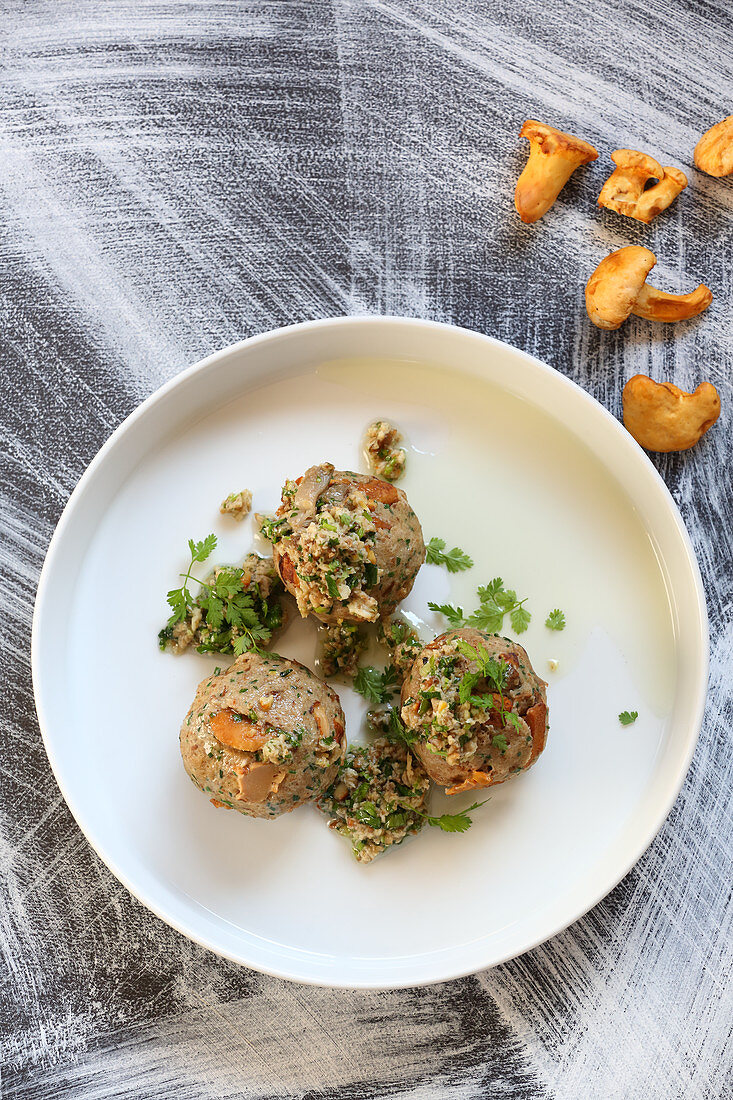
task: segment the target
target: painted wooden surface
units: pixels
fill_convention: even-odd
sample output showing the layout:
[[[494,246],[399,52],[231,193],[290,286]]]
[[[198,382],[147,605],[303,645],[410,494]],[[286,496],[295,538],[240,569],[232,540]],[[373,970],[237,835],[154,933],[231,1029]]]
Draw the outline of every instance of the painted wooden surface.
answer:
[[[695,172],[690,157],[699,133],[732,109],[731,9],[728,0],[633,0],[490,2],[407,0],[75,0],[0,3],[4,76],[0,110],[2,418],[2,650],[0,896],[2,1096],[15,1099],[367,1097],[696,1098],[724,1096],[731,1065],[730,791],[731,773],[731,220],[733,185]],[[623,381],[638,370],[689,388],[708,378],[721,389],[723,419],[692,452],[655,460],[687,522],[705,579],[712,627],[711,691],[701,740],[684,788],[665,826],[641,862],[603,903],[551,943],[491,972],[442,986],[394,993],[337,992],[294,986],[237,968],[182,940],[136,903],[91,852],[58,792],[40,742],[31,694],[28,641],[36,580],[52,530],[75,481],[112,430],[155,387],[203,355],[242,337],[306,318],[361,312],[417,315],[465,324],[526,349],[575,379],[617,414]],[[704,280],[716,294],[712,309],[699,321],[661,328],[637,319],[611,335],[591,328],[583,312],[583,282],[607,249],[647,242],[659,255],[658,285],[685,290]],[[573,178],[550,215],[532,228],[517,222],[510,195],[526,154],[517,132],[525,117],[538,117],[580,134],[600,148],[602,159]],[[689,173],[689,189],[649,229],[594,207],[611,149],[641,148]]]

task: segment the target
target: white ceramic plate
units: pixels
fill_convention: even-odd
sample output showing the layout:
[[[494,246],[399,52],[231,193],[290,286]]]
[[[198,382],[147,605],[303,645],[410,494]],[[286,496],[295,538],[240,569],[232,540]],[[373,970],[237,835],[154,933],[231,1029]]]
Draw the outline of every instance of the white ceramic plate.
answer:
[[[660,827],[684,779],[701,721],[707,676],[707,622],[699,572],[677,509],[649,461],[624,429],[588,395],[553,370],[508,346],[470,332],[420,321],[370,318],[314,322],[247,340],[192,367],[153,395],[112,435],[78,485],[53,536],[39,587],[33,633],[33,670],[38,714],[51,765],[70,808],[94,849],[132,893],[170,925],[220,954],[262,971],[305,982],[354,987],[402,987],[460,976],[514,957],[560,931],[603,897],[635,863]],[[356,865],[345,842],[309,806],[274,821],[256,821],[212,807],[187,779],[179,758],[177,731],[199,681],[218,661],[191,653],[179,658],[158,652],[155,634],[166,618],[165,594],[186,564],[186,539],[217,532],[219,561],[237,561],[253,545],[251,519],[240,525],[218,515],[218,502],[231,490],[250,487],[258,510],[274,509],[282,482],[320,459],[358,468],[362,429],[376,416],[394,417],[411,444],[405,489],[429,536],[440,535],[474,555],[475,569],[452,578],[438,566],[424,566],[407,606],[437,632],[444,628],[426,601],[452,598],[472,608],[476,586],[499,574],[527,600],[534,620],[522,639],[538,672],[548,680],[551,728],[547,750],[532,771],[494,790],[464,836],[430,829],[368,866]],[[277,646],[284,654],[314,663],[315,630],[298,621]],[[362,701],[348,687],[341,691],[352,740],[361,737]],[[563,633],[550,633],[543,621],[553,607],[563,608],[569,624]],[[627,708],[640,712],[636,724],[622,728],[616,715]]]

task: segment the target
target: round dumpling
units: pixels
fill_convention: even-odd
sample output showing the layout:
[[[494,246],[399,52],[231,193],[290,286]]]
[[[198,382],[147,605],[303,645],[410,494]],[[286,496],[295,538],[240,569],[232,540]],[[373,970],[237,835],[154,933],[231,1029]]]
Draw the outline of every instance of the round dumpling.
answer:
[[[282,491],[282,502],[274,521],[269,521],[268,532],[273,542],[273,558],[284,584],[296,600],[302,617],[312,614],[323,622],[370,622],[389,614],[409,593],[426,553],[420,524],[403,491],[373,476],[335,470],[332,464],[326,463],[311,468],[297,481],[288,481]]]
[[[466,628],[445,632],[424,648],[415,660],[403,684],[401,699],[401,720],[417,738],[414,748],[430,777],[452,794],[497,784],[530,767],[543,751],[548,734],[546,684],[536,675],[522,646],[505,638],[474,629]]]
[[[320,796],[334,780],[346,749],[344,715],[337,694],[300,663],[274,655],[249,652],[236,659],[229,668],[200,682],[191,707],[181,727],[180,744],[184,766],[191,779],[218,806],[224,806],[255,817],[276,817]]]

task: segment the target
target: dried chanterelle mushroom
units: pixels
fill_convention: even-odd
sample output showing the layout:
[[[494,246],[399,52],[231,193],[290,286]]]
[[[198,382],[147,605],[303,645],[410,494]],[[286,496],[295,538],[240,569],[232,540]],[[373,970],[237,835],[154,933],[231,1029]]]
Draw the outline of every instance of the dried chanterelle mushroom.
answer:
[[[626,383],[623,392],[623,417],[626,428],[643,448],[656,452],[682,451],[691,448],[718,419],[720,412],[720,398],[715,386],[707,382],[700,384],[693,393],[687,393],[671,383],[658,383],[646,376],[637,374]]]
[[[598,158],[598,152],[592,145],[578,138],[535,120],[526,120],[519,134],[530,141],[530,153],[528,161],[517,182],[515,193],[515,207],[522,221],[526,223],[534,222],[543,216],[552,205],[576,168]]]
[[[696,145],[694,152],[694,163],[702,171],[714,177],[723,177],[733,173],[733,116],[731,114],[705,132]]]
[[[598,205],[648,224],[658,213],[667,208],[676,197],[687,185],[687,179],[683,172],[673,167],[664,167],[649,155],[632,150],[621,149],[613,152],[611,157],[617,167],[603,186],[598,199]],[[645,186],[650,179],[657,179],[656,183],[645,190]]]
[[[702,283],[691,293],[679,295],[666,293],[646,284],[646,278],[656,262],[655,254],[642,246],[627,246],[611,253],[597,267],[587,282],[585,293],[587,312],[592,322],[598,327],[611,330],[616,329],[632,314],[647,319],[670,322],[688,319],[704,311],[712,302],[712,292]]]

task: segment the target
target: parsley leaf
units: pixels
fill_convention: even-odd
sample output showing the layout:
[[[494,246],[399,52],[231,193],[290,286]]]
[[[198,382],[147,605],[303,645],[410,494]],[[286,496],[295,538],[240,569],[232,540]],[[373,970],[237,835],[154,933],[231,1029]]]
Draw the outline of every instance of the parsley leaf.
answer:
[[[564,613],[559,609],[555,609],[549,613],[549,614],[545,621],[545,626],[551,630],[560,631],[564,629],[566,625],[566,621]]]
[[[492,737],[492,745],[499,750],[502,754],[505,753],[509,746],[506,736],[503,734],[497,734]]]
[[[450,573],[460,572],[472,568],[474,563],[470,556],[457,547],[445,552],[446,543],[444,539],[433,537],[426,547],[426,560],[428,564],[444,565]]]
[[[394,666],[391,665],[380,671],[372,666],[359,666],[353,681],[354,689],[371,702],[375,704],[387,703],[391,700],[399,681],[397,671]]]
[[[624,711],[618,715],[619,722],[624,726],[632,725],[638,718],[638,711]]]

